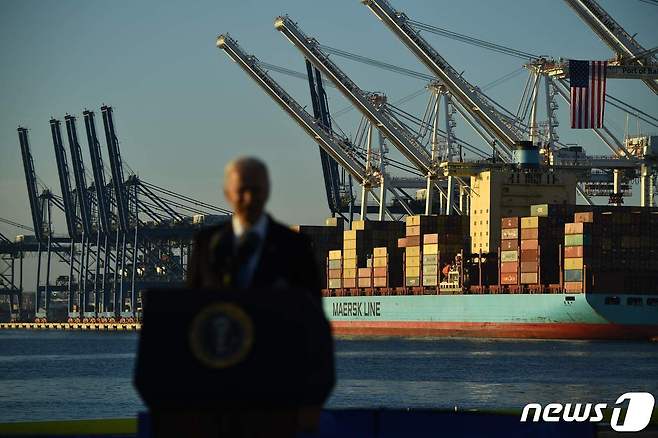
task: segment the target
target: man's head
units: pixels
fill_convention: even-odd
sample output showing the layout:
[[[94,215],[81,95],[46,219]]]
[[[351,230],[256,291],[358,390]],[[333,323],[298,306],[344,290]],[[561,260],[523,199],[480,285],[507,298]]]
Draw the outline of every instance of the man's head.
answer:
[[[226,200],[230,203],[235,215],[242,224],[249,225],[253,225],[263,212],[267,200],[269,195],[269,180],[267,168],[263,162],[253,157],[241,157],[231,161],[225,166],[224,175],[224,192]]]

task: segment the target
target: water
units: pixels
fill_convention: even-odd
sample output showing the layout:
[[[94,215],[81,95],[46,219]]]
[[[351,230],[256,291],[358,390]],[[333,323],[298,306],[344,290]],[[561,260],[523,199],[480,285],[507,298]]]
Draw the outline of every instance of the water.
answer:
[[[530,402],[572,401],[613,403],[620,394],[630,391],[648,391],[658,397],[658,343],[638,342],[537,341],[440,339],[341,339],[336,342],[338,383],[327,406],[336,408],[373,407],[406,408],[518,408]],[[131,383],[138,334],[132,333],[35,331],[0,331],[0,422],[34,420],[131,417],[144,408]]]

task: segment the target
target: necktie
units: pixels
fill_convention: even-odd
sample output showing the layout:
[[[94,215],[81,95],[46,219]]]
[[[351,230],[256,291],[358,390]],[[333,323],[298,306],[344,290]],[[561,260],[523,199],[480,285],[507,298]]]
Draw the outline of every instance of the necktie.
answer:
[[[240,288],[244,288],[248,286],[250,278],[249,266],[252,258],[260,243],[260,238],[255,232],[246,232],[238,242],[236,254],[237,278],[236,277],[237,282],[236,286]]]

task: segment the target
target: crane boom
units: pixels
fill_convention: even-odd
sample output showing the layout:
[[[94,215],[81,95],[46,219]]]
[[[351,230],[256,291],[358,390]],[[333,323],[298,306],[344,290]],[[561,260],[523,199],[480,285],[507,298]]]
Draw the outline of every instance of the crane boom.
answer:
[[[91,235],[92,231],[90,205],[81,148],[77,136],[77,131],[75,123],[75,117],[66,114],[65,120],[72,165],[73,169],[77,195],[83,229],[86,235]]]
[[[634,64],[647,67],[653,63],[647,61],[654,57],[645,49],[627,32],[594,0],[564,0],[588,26],[596,33],[598,37],[616,53],[618,57],[622,59],[626,58]],[[656,94],[658,94],[658,80],[654,79],[643,79],[643,82]]]
[[[416,168],[426,175],[437,173],[437,168],[431,161],[431,157],[422,145],[418,143],[411,133],[404,127],[385,114],[382,107],[376,106],[369,98],[366,92],[362,90],[344,73],[333,63],[323,51],[317,41],[306,36],[288,16],[280,16],[275,19],[275,28],[284,34],[292,44],[296,46],[311,63],[323,72],[356,107],[375,125]]]
[[[28,137],[28,129],[21,127],[17,129],[19,138],[28,194],[35,235],[39,241],[43,241],[43,212],[38,198],[37,181],[32,155],[30,149]]]
[[[341,203],[339,185],[339,174],[337,162],[318,144],[319,149],[327,199],[329,208],[332,214],[341,211]],[[314,117],[322,123],[325,128],[331,129],[331,122],[329,116],[327,104],[326,94],[322,85],[322,79],[319,71],[314,71],[312,66],[308,60],[305,61],[306,66]]]
[[[502,141],[509,151],[513,149],[515,142],[522,140],[522,133],[513,127],[510,119],[496,110],[485,95],[461,76],[410,24],[406,15],[393,9],[391,5],[385,0],[361,0],[417,57],[424,65],[438,77],[452,95],[467,111],[473,115],[478,123],[491,132]]]
[[[112,114],[113,110],[108,106],[102,106],[101,109],[108,152],[110,160],[110,167],[112,175],[112,180],[116,201],[119,220],[119,226],[122,232],[126,232],[130,229],[129,220],[128,200],[124,185],[124,180],[123,167],[117,139],[115,132]]]
[[[97,137],[93,112],[86,110],[83,113],[88,144],[89,147],[98,207],[98,213],[101,223],[103,232],[108,234],[111,230],[110,207],[110,200],[106,191],[106,185],[100,144]]]
[[[75,206],[71,190],[70,179],[70,173],[68,167],[65,151],[61,136],[60,120],[51,119],[50,124],[60,184],[68,233],[71,238],[76,238],[78,234],[77,227],[77,218],[75,212]]]
[[[249,76],[253,79],[317,142],[340,164],[355,178],[361,182],[367,182],[372,180],[373,176],[366,173],[365,166],[356,160],[349,146],[349,142],[324,126],[307,112],[275,81],[274,81],[260,65],[256,57],[249,55],[238,45],[237,41],[227,34],[223,34],[217,37],[216,46],[221,49],[235,62],[241,66]]]

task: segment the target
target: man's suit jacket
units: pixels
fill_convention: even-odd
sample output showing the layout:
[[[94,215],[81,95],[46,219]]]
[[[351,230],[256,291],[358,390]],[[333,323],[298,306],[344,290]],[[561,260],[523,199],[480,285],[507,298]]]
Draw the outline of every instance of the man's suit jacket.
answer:
[[[252,288],[276,289],[301,288],[309,291],[319,303],[321,296],[321,287],[318,267],[315,262],[310,243],[306,237],[289,229],[268,216],[268,224],[259,260],[254,272],[250,286]],[[200,231],[195,239],[188,267],[187,281],[189,287],[194,289],[205,288],[215,289],[230,288],[234,286],[237,269],[234,254],[234,237],[231,221],[225,224]]]

